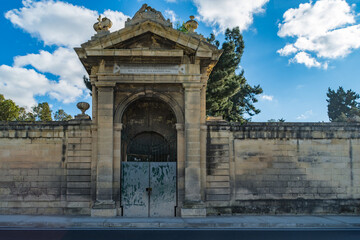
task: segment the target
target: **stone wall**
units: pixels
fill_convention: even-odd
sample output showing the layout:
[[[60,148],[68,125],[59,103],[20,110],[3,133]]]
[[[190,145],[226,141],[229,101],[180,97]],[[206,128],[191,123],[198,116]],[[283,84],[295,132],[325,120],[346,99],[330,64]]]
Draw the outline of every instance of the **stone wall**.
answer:
[[[360,124],[322,123],[250,123],[243,125],[220,122],[207,122],[206,185],[204,199],[206,203],[208,215],[245,214],[355,214],[360,213]],[[71,121],[67,122],[31,123],[0,123],[0,214],[63,214],[90,215],[91,204],[95,201],[96,163],[92,162],[93,147],[91,121]]]
[[[71,121],[69,122],[27,123],[14,122],[8,123],[0,123],[0,214],[43,214],[47,215],[60,214],[90,214],[90,186],[91,152],[91,134],[90,121]]]
[[[326,123],[250,123],[243,125],[220,122],[208,122],[207,187],[206,195],[208,210],[208,214],[275,214],[280,213],[303,214],[360,213],[360,124]]]

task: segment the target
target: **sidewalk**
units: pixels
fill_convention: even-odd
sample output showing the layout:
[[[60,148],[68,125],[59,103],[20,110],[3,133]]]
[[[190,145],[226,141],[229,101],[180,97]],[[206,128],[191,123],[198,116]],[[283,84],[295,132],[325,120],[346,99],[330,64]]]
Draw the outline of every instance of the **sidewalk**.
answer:
[[[155,229],[164,228],[168,229],[173,228],[177,229],[182,228],[262,228],[360,228],[360,216],[290,216],[286,215],[280,216],[240,216],[218,217],[196,218],[124,218],[120,217],[112,218],[101,218],[74,216],[41,216],[19,215],[0,215],[0,228],[70,228],[74,229],[79,228],[85,229],[104,228],[150,228]]]

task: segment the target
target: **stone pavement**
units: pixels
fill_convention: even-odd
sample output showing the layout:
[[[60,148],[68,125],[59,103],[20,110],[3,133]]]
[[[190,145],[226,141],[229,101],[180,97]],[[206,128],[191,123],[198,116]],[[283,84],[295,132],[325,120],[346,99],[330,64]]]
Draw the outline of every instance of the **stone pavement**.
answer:
[[[240,216],[218,217],[196,218],[125,218],[121,217],[107,218],[99,218],[83,216],[42,216],[20,215],[0,215],[0,228],[70,228],[74,229],[79,228],[84,229],[89,228],[150,228],[155,229],[164,228],[168,229],[189,228],[275,228],[360,228],[360,216],[344,216],[340,215],[336,216],[295,216],[289,215],[263,216],[259,215],[255,216]]]

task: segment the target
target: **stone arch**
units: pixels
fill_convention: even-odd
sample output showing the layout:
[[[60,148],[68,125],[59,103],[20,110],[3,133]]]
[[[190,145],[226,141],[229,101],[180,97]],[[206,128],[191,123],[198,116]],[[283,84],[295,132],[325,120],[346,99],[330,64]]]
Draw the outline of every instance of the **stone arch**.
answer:
[[[134,102],[144,97],[155,98],[162,100],[164,102],[169,105],[169,106],[173,112],[176,118],[176,123],[180,123],[183,124],[184,122],[184,114],[183,110],[180,106],[177,101],[170,96],[166,94],[157,92],[150,90],[145,90],[147,91],[143,91],[135,93],[131,95],[124,100],[120,102],[116,108],[114,119],[115,124],[116,123],[121,123],[123,115],[128,106],[129,106]]]

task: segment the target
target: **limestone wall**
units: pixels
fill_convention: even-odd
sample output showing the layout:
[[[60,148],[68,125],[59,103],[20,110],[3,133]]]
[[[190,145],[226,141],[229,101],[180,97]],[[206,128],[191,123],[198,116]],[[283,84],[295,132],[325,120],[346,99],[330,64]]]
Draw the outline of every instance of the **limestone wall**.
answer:
[[[91,139],[90,122],[69,121],[69,122],[29,123],[12,122],[8,123],[0,123],[0,214],[44,214],[48,215],[57,214],[89,214],[90,200]]]
[[[324,123],[249,123],[244,125],[208,122],[207,189],[206,197],[209,208],[208,214],[235,214],[248,213],[252,214],[277,213],[290,213],[294,214],[315,213],[321,214],[338,213],[359,213],[360,206],[360,124]]]
[[[231,124],[224,122],[207,122],[207,136],[206,181],[204,200],[207,206],[207,215],[228,214],[333,214],[338,213],[355,214],[360,212],[360,124],[310,123],[249,123],[245,125]],[[90,215],[91,204],[95,201],[96,171],[96,161],[91,162],[93,145],[91,121],[71,121],[66,122],[32,123],[0,123],[0,214],[65,214]]]

